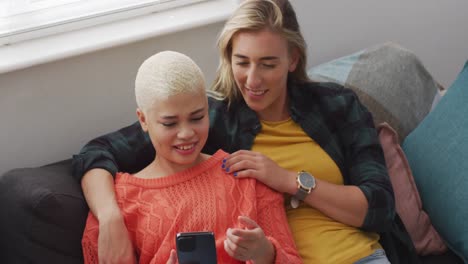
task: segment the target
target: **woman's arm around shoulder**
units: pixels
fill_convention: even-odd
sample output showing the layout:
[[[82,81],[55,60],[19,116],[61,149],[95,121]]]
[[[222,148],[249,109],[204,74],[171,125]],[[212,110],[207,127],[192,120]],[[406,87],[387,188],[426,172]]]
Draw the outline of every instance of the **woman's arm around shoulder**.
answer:
[[[113,177],[118,169],[126,168],[131,171],[137,170],[142,166],[154,158],[154,151],[149,140],[138,123],[132,125],[115,132],[102,136],[91,141],[81,150],[80,154],[74,156],[73,164],[74,174],[77,179],[81,180],[82,189],[90,210],[96,218],[99,224],[98,251],[99,263],[132,263],[134,259],[133,247],[131,242],[121,213],[116,201],[114,187]]]
[[[81,149],[79,154],[73,156],[73,175],[79,182],[88,170],[99,168],[106,170],[112,175],[119,171],[134,172],[139,171],[147,165],[154,159],[155,153],[148,135],[142,130],[138,121],[131,125],[114,132],[101,136],[90,141]]]

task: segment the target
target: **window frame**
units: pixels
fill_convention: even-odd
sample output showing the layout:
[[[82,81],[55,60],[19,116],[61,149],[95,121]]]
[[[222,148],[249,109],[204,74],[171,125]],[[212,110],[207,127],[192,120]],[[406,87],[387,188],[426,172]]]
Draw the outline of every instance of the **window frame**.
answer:
[[[14,14],[10,16],[0,17],[0,45],[9,45],[14,43],[60,33],[67,32],[84,28],[149,14],[183,6],[190,5],[205,1],[219,1],[217,0],[124,0],[117,2],[114,0],[96,1],[82,0],[77,0],[71,3]],[[22,0],[25,2],[29,2],[33,0]]]
[[[239,4],[240,0],[217,0],[215,1],[205,1],[190,5],[170,9],[145,15],[84,28],[14,43],[10,45],[0,46],[0,74],[21,70],[34,66],[101,50],[131,43],[195,28],[209,25],[226,21]]]

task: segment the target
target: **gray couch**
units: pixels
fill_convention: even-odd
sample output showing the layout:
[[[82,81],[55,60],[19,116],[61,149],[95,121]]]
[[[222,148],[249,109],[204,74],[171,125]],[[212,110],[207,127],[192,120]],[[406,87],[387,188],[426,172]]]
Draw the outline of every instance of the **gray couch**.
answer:
[[[80,185],[72,176],[71,159],[35,168],[19,168],[6,173],[0,177],[0,258],[3,263],[82,263],[81,238],[88,211],[87,205],[82,193]],[[363,102],[374,114],[376,123],[386,121],[396,129],[402,139],[411,132],[430,110],[431,103],[438,87],[413,54],[392,43],[369,49],[311,69],[308,74],[315,80],[339,82],[355,90]],[[382,89],[376,92],[368,87],[384,86],[390,94],[389,87],[424,87],[424,91],[419,91],[419,99],[412,103],[415,110],[410,113],[400,105],[400,98],[380,100],[383,93]],[[445,254],[421,257],[422,263],[462,263],[461,259],[449,250]],[[390,67],[405,67],[406,72],[403,78],[400,70]],[[391,74],[397,72],[399,76]]]

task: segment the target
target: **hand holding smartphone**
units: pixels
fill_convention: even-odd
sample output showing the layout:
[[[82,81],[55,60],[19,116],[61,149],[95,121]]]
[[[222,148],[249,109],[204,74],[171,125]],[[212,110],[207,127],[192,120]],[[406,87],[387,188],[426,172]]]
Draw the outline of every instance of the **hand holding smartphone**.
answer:
[[[216,248],[214,234],[213,232],[183,232],[176,235],[176,243],[178,262],[181,264],[216,264],[217,262]]]

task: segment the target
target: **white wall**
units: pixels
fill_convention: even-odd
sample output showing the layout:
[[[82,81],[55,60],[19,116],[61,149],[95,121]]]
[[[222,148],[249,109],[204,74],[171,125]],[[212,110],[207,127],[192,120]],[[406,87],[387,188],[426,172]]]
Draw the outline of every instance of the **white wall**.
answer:
[[[144,59],[161,50],[175,50],[185,53],[196,61],[205,72],[208,80],[212,80],[218,61],[216,54],[215,41],[218,31],[222,24],[215,24],[209,26],[123,46],[97,52],[0,75],[0,174],[12,168],[28,166],[36,166],[69,158],[75,153],[89,140],[99,135],[112,131],[136,121],[134,92],[133,85],[137,69]]]
[[[313,66],[367,47],[388,41],[394,41],[415,53],[438,81],[445,86],[450,85],[468,58],[468,16],[466,12],[468,8],[468,0],[415,0],[411,1],[403,0],[380,1],[372,0],[356,0],[352,1],[334,0],[322,1],[300,0],[293,0],[297,14],[300,19],[301,27],[309,46],[309,65]]]
[[[132,87],[137,68],[144,59],[157,51],[169,49],[185,53],[193,58],[205,72],[208,82],[212,81],[217,64],[217,58],[214,42],[222,23],[208,26],[71,58],[0,75],[0,174],[12,168],[36,166],[68,158],[89,140],[104,133],[109,132],[135,121],[135,105]],[[468,15],[468,0],[427,0],[407,1],[401,0],[385,1],[365,0],[347,1],[329,0],[323,1],[293,0],[305,36],[309,45],[309,66],[315,65],[385,41],[395,41],[416,53],[438,81],[447,86],[451,83],[468,57]]]

